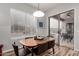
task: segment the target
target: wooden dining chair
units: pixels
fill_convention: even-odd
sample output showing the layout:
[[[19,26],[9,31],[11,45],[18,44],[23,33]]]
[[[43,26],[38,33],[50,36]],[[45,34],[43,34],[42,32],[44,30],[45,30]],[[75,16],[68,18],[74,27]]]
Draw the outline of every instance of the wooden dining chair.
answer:
[[[16,56],[19,56],[18,47],[17,45],[14,44],[16,43],[12,44],[12,45],[14,49],[14,53],[15,51]]]
[[[15,41],[13,45],[12,43],[13,49],[14,47],[14,52],[16,56],[24,56],[29,54],[30,52],[30,50],[26,49],[27,50],[23,49],[20,49],[19,51],[18,45],[15,44]]]

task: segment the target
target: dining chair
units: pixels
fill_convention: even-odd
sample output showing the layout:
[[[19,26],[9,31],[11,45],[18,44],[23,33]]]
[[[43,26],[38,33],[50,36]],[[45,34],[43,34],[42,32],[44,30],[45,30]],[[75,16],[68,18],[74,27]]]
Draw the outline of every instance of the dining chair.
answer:
[[[15,41],[13,45],[12,43],[13,49],[14,47],[14,52],[16,56],[24,56],[29,54],[30,52],[30,50],[28,49],[24,50],[26,49],[20,49],[19,51],[18,45],[15,44]]]
[[[3,44],[0,44],[0,56],[2,56],[2,52]]]

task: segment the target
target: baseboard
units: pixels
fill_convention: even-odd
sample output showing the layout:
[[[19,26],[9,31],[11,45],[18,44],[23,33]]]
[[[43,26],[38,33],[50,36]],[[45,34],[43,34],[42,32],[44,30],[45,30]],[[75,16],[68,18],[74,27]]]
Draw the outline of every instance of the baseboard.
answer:
[[[13,51],[13,49],[11,49],[3,51],[3,54]]]
[[[79,49],[74,49],[74,51],[79,51]]]
[[[3,51],[3,54],[8,53],[14,51],[14,49],[11,49]],[[19,47],[20,50],[22,47]]]

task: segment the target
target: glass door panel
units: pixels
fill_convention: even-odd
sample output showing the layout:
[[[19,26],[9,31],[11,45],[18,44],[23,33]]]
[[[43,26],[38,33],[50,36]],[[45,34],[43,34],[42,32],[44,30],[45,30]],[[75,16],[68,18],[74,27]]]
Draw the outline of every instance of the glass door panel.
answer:
[[[50,22],[49,26],[51,27],[49,27],[50,29],[49,28],[50,36],[53,36],[56,40],[55,39],[56,43],[57,44],[61,46],[67,47],[73,49],[74,47],[74,10],[70,10],[65,12],[52,16],[52,18],[51,16],[49,20],[50,20],[49,24]]]
[[[50,36],[55,38],[55,40],[56,38],[55,43],[58,44],[58,20],[52,17],[50,19]]]

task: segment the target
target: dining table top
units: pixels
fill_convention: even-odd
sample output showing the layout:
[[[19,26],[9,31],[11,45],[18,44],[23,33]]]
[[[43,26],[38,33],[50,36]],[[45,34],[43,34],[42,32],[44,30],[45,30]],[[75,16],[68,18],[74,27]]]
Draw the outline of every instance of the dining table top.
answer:
[[[33,38],[24,39],[20,40],[20,43],[23,45],[31,48],[39,45],[40,44],[41,44],[51,41],[56,39],[54,38],[50,38],[49,36],[49,38],[41,40],[36,40]]]

